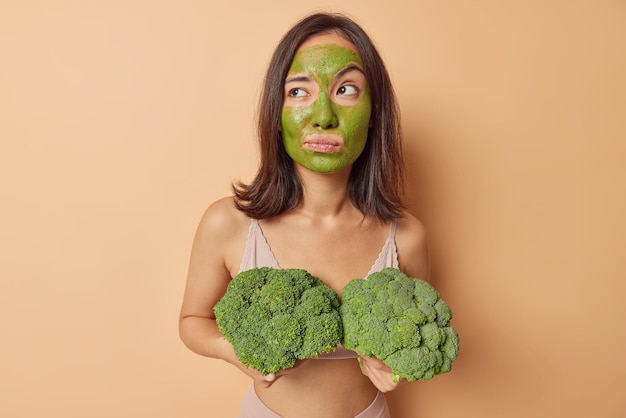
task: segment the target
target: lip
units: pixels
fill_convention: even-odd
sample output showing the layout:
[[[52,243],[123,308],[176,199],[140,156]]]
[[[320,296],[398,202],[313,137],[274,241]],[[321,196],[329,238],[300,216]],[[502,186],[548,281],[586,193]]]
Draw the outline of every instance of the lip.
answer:
[[[303,148],[312,151],[320,153],[324,153],[328,154],[336,152],[342,148],[343,144],[342,138],[337,135],[320,135],[319,134],[306,136],[303,143]]]

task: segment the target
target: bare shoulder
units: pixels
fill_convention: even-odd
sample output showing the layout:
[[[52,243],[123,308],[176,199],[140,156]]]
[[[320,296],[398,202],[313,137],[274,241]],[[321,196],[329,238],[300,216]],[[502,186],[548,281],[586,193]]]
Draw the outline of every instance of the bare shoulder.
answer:
[[[218,261],[232,273],[238,269],[249,227],[250,219],[235,207],[233,197],[225,197],[214,202],[205,211],[198,225],[195,240],[195,246],[208,257]]]
[[[192,247],[183,302],[181,309],[181,318],[190,317],[213,318],[213,305],[223,296],[227,286],[238,266],[246,236],[245,226],[247,217],[236,209],[232,198],[223,198],[210,205],[205,211],[197,228]]]
[[[211,204],[204,213],[200,221],[199,228],[200,232],[208,233],[215,237],[225,238],[235,235],[243,229],[247,229],[250,219],[235,207],[233,196],[228,196],[220,199]]]
[[[408,275],[412,277],[428,280],[430,273],[430,268],[427,237],[426,229],[420,220],[408,212],[404,212],[402,217],[398,219],[397,225],[396,242],[400,266],[400,269]]]
[[[411,214],[407,212],[404,212],[402,217],[397,220],[397,228],[396,241],[399,248],[400,246],[410,252],[419,250],[426,245],[427,237],[425,228],[421,221]]]

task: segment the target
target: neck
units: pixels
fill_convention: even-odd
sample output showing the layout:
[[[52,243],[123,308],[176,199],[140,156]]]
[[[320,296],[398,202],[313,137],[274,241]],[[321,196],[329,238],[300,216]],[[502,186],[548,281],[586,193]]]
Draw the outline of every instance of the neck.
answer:
[[[300,178],[303,189],[303,200],[298,210],[303,214],[313,218],[324,218],[335,217],[354,209],[348,195],[348,182],[350,174],[350,168],[334,173],[319,173],[308,170],[296,164],[296,170]]]

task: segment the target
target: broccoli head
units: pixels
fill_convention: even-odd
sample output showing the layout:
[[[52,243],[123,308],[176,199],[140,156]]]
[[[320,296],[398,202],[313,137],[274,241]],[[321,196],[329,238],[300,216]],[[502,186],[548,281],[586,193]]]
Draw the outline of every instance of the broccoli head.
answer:
[[[343,334],[342,344],[345,349],[352,349],[365,356],[378,358],[391,368],[393,380],[397,382],[402,378],[412,381],[429,379],[438,374],[450,371],[452,361],[457,358],[459,341],[457,332],[450,325],[452,314],[450,309],[433,287],[424,280],[411,278],[397,268],[386,268],[381,271],[369,275],[366,280],[358,279],[352,280],[344,287],[341,299],[340,312],[343,324]]]
[[[258,370],[264,374],[275,373],[283,369],[292,367],[297,359],[306,359],[335,350],[342,337],[342,324],[339,312],[339,296],[319,279],[300,269],[275,269],[267,267],[261,267],[242,272],[232,279],[225,294],[214,307],[217,325],[227,340],[231,343],[238,358],[244,365]]]

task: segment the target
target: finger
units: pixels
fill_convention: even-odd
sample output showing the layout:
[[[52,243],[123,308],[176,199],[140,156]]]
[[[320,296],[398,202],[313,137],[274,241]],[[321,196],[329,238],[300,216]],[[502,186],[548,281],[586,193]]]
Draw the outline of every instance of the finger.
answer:
[[[291,373],[292,373],[298,370],[305,365],[311,360],[309,359],[305,359],[307,360],[296,360],[295,364],[291,367],[280,371],[275,375],[278,377]]]
[[[387,372],[391,372],[391,368],[384,363],[384,362],[377,358],[371,357],[363,357],[364,361],[368,364],[369,367],[381,370]]]
[[[367,370],[367,366],[365,363],[364,357],[360,356],[357,359],[358,362],[362,373],[363,375],[368,376]]]

